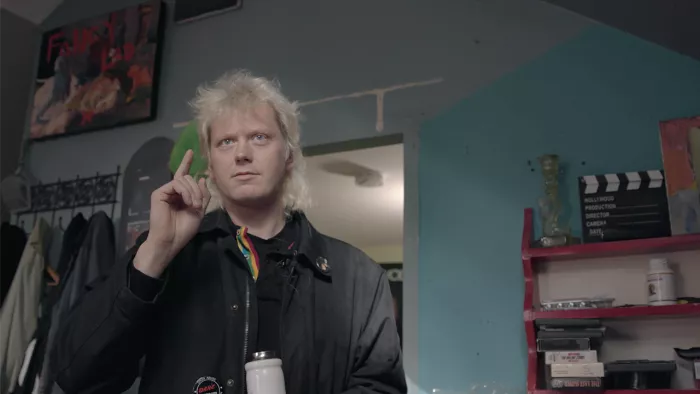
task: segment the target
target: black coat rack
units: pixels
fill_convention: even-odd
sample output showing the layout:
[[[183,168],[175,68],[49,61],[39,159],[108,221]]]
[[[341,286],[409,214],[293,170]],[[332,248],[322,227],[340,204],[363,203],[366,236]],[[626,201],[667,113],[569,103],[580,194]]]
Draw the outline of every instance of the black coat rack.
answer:
[[[38,213],[51,212],[51,226],[53,227],[57,211],[70,210],[72,219],[77,208],[91,207],[91,216],[95,210],[95,206],[110,205],[110,219],[114,214],[114,209],[117,202],[117,188],[120,175],[120,165],[115,173],[102,175],[98,172],[95,176],[82,178],[78,176],[72,180],[63,181],[59,178],[57,182],[46,184],[41,183],[31,187],[31,208],[16,214],[16,224],[21,222],[20,227],[24,228],[22,216],[33,215],[33,228],[38,217]],[[58,225],[63,227],[62,217],[59,217]]]

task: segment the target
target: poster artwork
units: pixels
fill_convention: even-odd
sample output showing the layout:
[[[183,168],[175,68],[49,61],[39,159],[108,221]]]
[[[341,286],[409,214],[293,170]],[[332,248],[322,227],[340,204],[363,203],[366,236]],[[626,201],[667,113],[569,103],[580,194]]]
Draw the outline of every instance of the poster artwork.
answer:
[[[178,23],[191,21],[218,14],[223,12],[240,9],[242,5],[242,0],[178,0],[175,2],[174,19]]]
[[[151,119],[155,116],[159,55],[162,33],[162,7],[160,2],[152,1],[54,29],[43,34],[36,77],[35,90],[30,110],[30,139],[35,140],[107,128]]]
[[[662,148],[664,170],[667,178],[667,192],[672,235],[700,233],[700,116],[696,117],[678,119],[661,122],[660,127],[660,136]]]

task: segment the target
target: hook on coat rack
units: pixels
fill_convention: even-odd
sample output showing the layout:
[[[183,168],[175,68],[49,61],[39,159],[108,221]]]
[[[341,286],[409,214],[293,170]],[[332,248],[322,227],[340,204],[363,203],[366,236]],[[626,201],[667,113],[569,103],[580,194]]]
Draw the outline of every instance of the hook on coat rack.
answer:
[[[52,210],[51,219],[51,227],[53,227],[56,214],[56,210]],[[56,187],[54,193],[54,199],[55,199],[60,191],[60,187]],[[58,178],[58,184],[61,184],[61,180],[62,179]]]
[[[93,184],[93,196],[96,196],[97,194],[98,182],[99,176],[100,178],[99,172],[96,172],[95,180]],[[92,199],[91,210],[91,217],[94,213],[94,211],[96,202],[96,198],[94,198]]]
[[[51,212],[51,225],[53,226],[57,211],[70,209],[70,218],[74,216],[77,208],[90,207],[91,215],[94,214],[96,206],[111,205],[110,218],[114,216],[114,206],[117,202],[117,190],[120,174],[120,166],[117,166],[116,172],[102,175],[98,172],[93,177],[81,178],[78,174],[73,180],[63,181],[59,178],[56,182],[48,184],[39,183],[38,185],[31,187],[31,195],[32,207],[28,210],[16,214],[16,223],[20,222],[23,229],[24,221],[19,218],[30,213],[34,216],[34,227],[40,212]],[[59,214],[58,224],[63,230],[63,217]]]

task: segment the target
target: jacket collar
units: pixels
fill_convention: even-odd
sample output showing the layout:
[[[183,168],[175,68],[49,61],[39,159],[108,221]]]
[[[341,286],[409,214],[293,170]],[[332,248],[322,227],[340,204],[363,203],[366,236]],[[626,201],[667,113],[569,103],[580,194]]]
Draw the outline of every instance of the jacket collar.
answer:
[[[47,222],[42,218],[39,218],[34,227],[28,238],[28,244],[33,246],[39,253],[44,254],[44,248],[48,243],[51,232],[50,231],[51,229]]]
[[[306,215],[301,212],[296,211],[291,214],[291,220],[296,228],[296,239],[294,245],[290,250],[292,254],[297,255],[321,275],[330,277],[332,269],[327,257],[323,235],[316,230],[307,219]],[[220,231],[231,234],[231,229],[232,223],[228,214],[222,209],[218,209],[205,215],[200,225],[198,232],[199,234]]]

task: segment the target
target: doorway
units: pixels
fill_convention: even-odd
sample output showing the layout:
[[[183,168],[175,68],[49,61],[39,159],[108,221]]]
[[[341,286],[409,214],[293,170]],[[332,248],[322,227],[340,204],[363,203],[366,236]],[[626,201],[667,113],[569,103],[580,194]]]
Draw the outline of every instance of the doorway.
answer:
[[[306,173],[310,188],[311,206],[306,212],[311,223],[322,233],[348,243],[360,249],[386,270],[393,298],[399,335],[402,339],[403,303],[404,193],[404,147],[400,135],[309,148],[305,153],[307,166]]]

